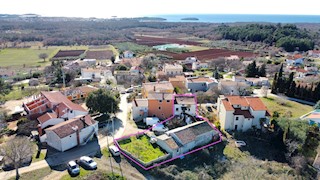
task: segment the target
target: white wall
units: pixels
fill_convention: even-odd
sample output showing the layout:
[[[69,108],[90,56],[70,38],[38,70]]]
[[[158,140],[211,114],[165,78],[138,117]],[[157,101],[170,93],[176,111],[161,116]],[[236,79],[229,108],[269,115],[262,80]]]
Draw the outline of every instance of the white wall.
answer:
[[[133,105],[132,108],[132,114],[133,120],[138,121],[142,120],[144,118],[148,115],[148,107],[137,107]],[[145,116],[143,116],[141,115],[141,111],[145,112]],[[134,105],[134,102],[133,103]]]
[[[157,144],[163,149],[167,152],[171,154],[173,158],[174,157],[178,155],[177,150],[174,150],[169,147],[163,140],[159,139],[157,139]]]
[[[254,117],[252,124],[252,125],[258,127],[256,128],[261,128],[260,124],[260,120],[261,118],[265,118],[266,111],[253,111],[250,107],[250,111],[251,113]]]
[[[51,131],[46,131],[46,135],[47,137],[46,141],[48,145],[60,151],[62,151],[61,141],[57,134],[55,132]]]
[[[187,107],[187,110],[185,112],[193,116],[197,115],[196,114],[196,105],[192,105],[188,106],[187,105],[175,104],[174,107],[174,115],[178,115],[182,114],[183,110],[182,112],[182,107]]]
[[[47,121],[42,124],[41,125],[42,130],[43,129],[51,125],[52,126],[58,124],[65,121],[64,120],[63,118],[54,118],[52,119],[51,119]]]
[[[83,111],[73,110],[69,110],[67,113],[60,117],[64,118],[71,119],[78,116],[82,115],[86,115],[89,113],[87,111]]]

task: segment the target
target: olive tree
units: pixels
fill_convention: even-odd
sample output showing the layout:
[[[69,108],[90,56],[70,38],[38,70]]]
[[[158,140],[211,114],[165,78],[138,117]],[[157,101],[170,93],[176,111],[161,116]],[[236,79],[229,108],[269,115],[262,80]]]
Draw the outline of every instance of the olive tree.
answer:
[[[25,162],[31,160],[32,156],[32,146],[30,141],[25,137],[16,137],[6,142],[0,149],[0,153],[3,157],[4,156],[6,163],[9,163],[13,165],[16,171],[16,179],[19,179],[20,175],[18,170],[21,165]]]

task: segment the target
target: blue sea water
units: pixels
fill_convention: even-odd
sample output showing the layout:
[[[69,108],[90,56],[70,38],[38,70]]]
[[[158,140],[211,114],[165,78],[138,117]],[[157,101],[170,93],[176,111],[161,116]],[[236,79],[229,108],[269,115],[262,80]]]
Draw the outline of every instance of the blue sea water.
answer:
[[[181,14],[177,15],[154,15],[150,17],[158,17],[165,18],[167,22],[196,22],[217,23],[225,23],[246,22],[258,22],[279,23],[320,23],[320,15],[265,15],[243,14],[191,14]],[[198,18],[199,20],[194,21],[186,20],[180,20],[183,18],[190,18],[190,17],[194,18]]]

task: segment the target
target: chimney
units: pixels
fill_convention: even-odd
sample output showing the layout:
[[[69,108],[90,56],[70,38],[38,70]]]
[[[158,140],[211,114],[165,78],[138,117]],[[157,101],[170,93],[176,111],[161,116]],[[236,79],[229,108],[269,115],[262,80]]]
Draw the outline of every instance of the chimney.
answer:
[[[41,124],[39,124],[37,125],[39,137],[41,137],[43,135],[43,131],[41,127]]]
[[[76,132],[77,144],[79,147],[80,143],[80,137],[79,130],[78,126],[75,126],[71,128]]]

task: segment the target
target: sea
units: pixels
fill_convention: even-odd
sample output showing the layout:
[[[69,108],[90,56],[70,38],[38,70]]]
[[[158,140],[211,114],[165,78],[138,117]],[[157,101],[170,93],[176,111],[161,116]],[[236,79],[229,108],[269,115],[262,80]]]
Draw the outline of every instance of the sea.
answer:
[[[158,15],[148,16],[151,17],[160,17],[166,19],[166,22],[195,22],[216,23],[226,23],[247,22],[256,22],[277,23],[320,23],[320,15],[264,15],[258,14],[260,15],[254,14],[192,14],[194,15],[188,14],[181,14],[177,15]],[[181,20],[184,18],[196,18],[199,20]]]

